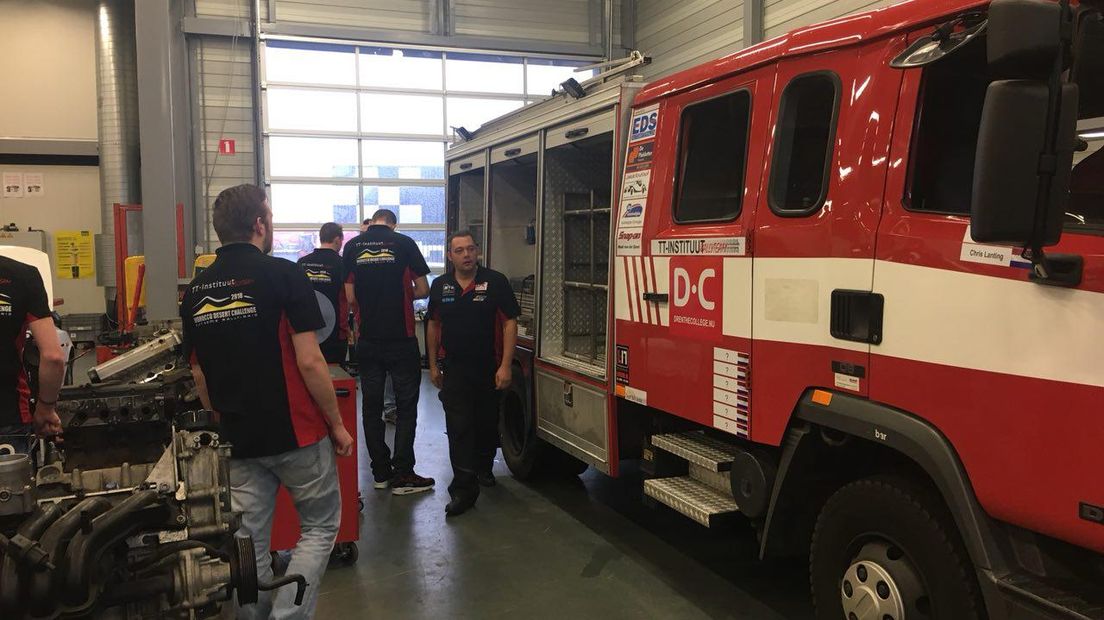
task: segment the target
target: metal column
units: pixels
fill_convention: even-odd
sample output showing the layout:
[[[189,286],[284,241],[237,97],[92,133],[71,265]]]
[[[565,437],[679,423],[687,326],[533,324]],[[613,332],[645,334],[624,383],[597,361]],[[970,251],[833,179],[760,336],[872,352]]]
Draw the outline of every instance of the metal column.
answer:
[[[177,25],[181,22],[180,3],[169,0],[142,0],[135,3],[140,148],[143,215],[142,226],[146,264],[146,316],[152,321],[168,320],[177,317],[178,250],[177,203],[189,204],[188,182],[190,161],[187,155],[189,144],[187,121],[185,48],[182,34]]]
[[[743,6],[744,10],[743,29],[744,27],[743,42],[743,47],[749,47],[764,40],[764,21],[763,17],[765,0],[744,0]]]

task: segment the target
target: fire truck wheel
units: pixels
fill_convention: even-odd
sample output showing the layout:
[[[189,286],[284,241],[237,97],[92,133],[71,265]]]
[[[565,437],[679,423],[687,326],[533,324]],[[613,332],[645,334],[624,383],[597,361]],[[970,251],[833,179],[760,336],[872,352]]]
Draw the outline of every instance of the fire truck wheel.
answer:
[[[545,446],[543,442],[537,438],[524,378],[520,371],[515,370],[512,383],[504,392],[499,417],[499,437],[503,458],[514,477],[522,480],[531,479],[538,473],[540,463]]]
[[[951,520],[937,496],[904,480],[878,477],[856,481],[841,488],[828,500],[819,515],[813,535],[810,559],[811,582],[818,620],[853,619],[863,617],[898,620],[933,619],[978,619],[983,608],[969,560]]]

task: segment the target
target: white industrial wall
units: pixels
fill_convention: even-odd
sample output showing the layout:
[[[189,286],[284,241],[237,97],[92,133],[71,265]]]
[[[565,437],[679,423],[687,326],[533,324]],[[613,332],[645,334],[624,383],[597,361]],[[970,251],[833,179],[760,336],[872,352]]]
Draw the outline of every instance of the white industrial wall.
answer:
[[[686,0],[678,2],[667,0],[638,0],[636,11],[636,47],[652,58],[652,63],[646,67],[644,73],[647,78],[659,77],[741,49],[744,38],[743,27],[744,9],[742,0]]]
[[[0,0],[0,61],[3,86],[0,90],[0,138],[47,138],[63,140],[96,140],[98,135],[95,60],[96,2],[63,0]],[[100,233],[99,174],[96,166],[50,166],[0,165],[0,172],[44,173],[46,192],[42,197],[6,199],[0,198],[0,224],[16,223],[23,231],[29,226],[46,231],[52,255],[54,230],[89,230]],[[61,280],[54,277],[54,295],[66,302],[57,309],[63,314],[104,312],[104,292],[95,279]]]
[[[204,251],[213,251],[218,245],[210,217],[215,198],[225,188],[244,183],[256,182],[252,64],[251,57],[253,46],[250,38],[198,37],[190,40],[192,109],[195,135],[196,204],[208,206],[201,215],[195,243]],[[219,152],[220,138],[235,140],[235,155],[224,155]]]
[[[849,14],[891,4],[890,0],[682,0],[675,2],[668,0],[636,0],[635,36],[637,49],[652,57],[652,63],[644,70],[646,79],[654,79],[726,55],[745,47],[744,2],[761,2],[763,27],[758,39],[768,39],[793,29]]]

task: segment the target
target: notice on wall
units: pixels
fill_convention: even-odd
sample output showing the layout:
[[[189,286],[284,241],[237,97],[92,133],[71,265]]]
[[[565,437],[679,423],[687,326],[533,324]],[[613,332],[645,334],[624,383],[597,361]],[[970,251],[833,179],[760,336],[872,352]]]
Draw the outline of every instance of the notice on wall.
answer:
[[[2,196],[5,198],[22,198],[24,195],[24,175],[20,172],[6,172],[2,174]]]
[[[24,181],[24,195],[29,198],[36,197],[40,197],[45,195],[44,173],[24,173],[23,177]]]
[[[94,244],[94,234],[90,231],[58,231],[55,235],[55,260],[57,268],[56,274],[59,279],[83,279],[90,278],[95,275]]]

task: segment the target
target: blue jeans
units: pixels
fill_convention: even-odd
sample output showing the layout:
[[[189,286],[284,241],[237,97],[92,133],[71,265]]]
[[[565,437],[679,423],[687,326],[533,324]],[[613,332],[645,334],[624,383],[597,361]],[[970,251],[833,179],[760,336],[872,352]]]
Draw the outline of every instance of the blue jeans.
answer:
[[[237,617],[244,620],[291,619],[307,619],[313,617],[319,589],[339,529],[341,500],[334,449],[328,437],[318,443],[274,456],[245,459],[231,459],[230,464],[230,478],[233,509],[243,513],[239,536],[252,536],[255,547],[259,582],[270,582],[273,578],[270,554],[270,538],[278,487],[282,484],[288,489],[300,518],[301,537],[293,551],[287,574],[301,574],[308,583],[303,605],[297,607],[294,603],[295,585],[286,586],[274,592],[260,592],[258,604],[238,607]]]

